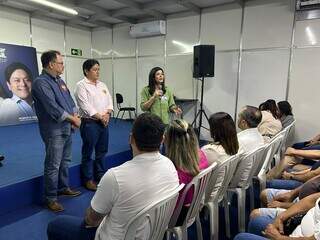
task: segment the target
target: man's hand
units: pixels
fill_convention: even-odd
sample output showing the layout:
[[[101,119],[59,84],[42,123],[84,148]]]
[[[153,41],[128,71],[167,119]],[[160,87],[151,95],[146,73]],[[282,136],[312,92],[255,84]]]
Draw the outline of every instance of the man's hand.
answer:
[[[283,225],[283,221],[284,221],[282,217],[281,212],[276,218],[272,225],[278,230],[280,234],[284,234]]]
[[[109,124],[110,119],[110,115],[107,111],[107,113],[103,114],[101,118],[101,121],[105,127]]]
[[[72,126],[74,126],[76,128],[80,128],[81,122],[81,120],[79,116],[77,115],[75,116],[73,116]]]
[[[294,156],[295,154],[295,149],[291,147],[288,147],[285,153],[285,155],[290,156]]]
[[[282,234],[279,231],[274,224],[268,224],[264,232],[265,236],[266,236],[271,239],[277,239],[281,238]]]
[[[286,180],[289,180],[293,178],[293,174],[289,173],[285,171],[284,171],[282,175],[282,178]]]

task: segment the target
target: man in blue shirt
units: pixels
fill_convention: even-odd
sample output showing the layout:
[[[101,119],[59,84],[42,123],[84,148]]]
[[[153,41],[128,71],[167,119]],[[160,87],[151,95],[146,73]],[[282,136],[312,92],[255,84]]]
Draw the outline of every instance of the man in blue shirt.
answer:
[[[72,128],[79,128],[81,123],[80,119],[77,114],[75,104],[65,83],[60,77],[64,70],[63,56],[57,51],[52,50],[43,53],[41,59],[43,70],[40,76],[36,78],[33,84],[32,93],[35,108],[39,123],[40,134],[45,144],[46,152],[44,171],[44,175],[45,195],[47,207],[54,212],[64,211],[63,207],[57,200],[57,195],[77,196],[81,192],[70,190],[68,182],[68,164],[71,160],[72,137],[71,136]]]

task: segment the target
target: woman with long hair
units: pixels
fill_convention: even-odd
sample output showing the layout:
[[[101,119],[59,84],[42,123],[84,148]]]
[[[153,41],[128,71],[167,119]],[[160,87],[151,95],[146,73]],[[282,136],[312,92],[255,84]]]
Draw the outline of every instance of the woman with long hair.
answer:
[[[184,183],[186,185],[191,182],[194,177],[203,169],[208,168],[208,161],[205,155],[201,149],[200,151],[198,140],[192,126],[185,121],[180,119],[178,119],[171,122],[168,127],[166,132],[165,137],[166,154],[168,158],[172,160],[177,170],[178,175],[180,183]],[[178,225],[182,224],[184,220],[187,213],[188,207],[191,203],[193,196],[193,192],[191,188],[187,194],[184,200],[183,207],[181,213],[177,222],[177,226]]]
[[[228,113],[222,112],[218,112],[211,115],[209,119],[210,133],[213,141],[210,143],[202,147],[203,151],[207,157],[209,164],[216,162],[219,164],[223,163],[226,160],[231,156],[237,154],[239,149],[239,145],[237,137],[236,127],[235,123],[232,118]],[[212,199],[219,190],[223,181],[225,174],[224,168],[220,173],[219,171],[217,181],[211,194]]]
[[[271,99],[268,100],[260,104],[259,109],[260,110],[262,115],[262,119],[259,125],[258,124],[258,129],[261,134],[264,138],[265,142],[269,142],[274,136],[282,130],[282,126],[279,115],[279,111],[275,101]]]
[[[160,117],[165,124],[169,124],[169,113],[171,112],[177,114],[181,114],[182,110],[176,105],[174,100],[173,93],[165,85],[165,77],[163,69],[159,67],[154,67],[149,74],[149,81],[148,86],[144,87],[141,93],[141,102],[140,106],[143,111],[148,111]]]
[[[293,121],[294,123],[294,117],[292,112],[292,108],[289,102],[287,101],[281,101],[277,103],[279,111],[280,118],[281,124],[282,122],[282,127],[285,128],[291,124]]]

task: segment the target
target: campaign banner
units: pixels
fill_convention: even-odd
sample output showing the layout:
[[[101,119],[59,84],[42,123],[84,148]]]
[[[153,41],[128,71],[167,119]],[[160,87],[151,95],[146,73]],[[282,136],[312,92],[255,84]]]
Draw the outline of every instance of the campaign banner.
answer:
[[[36,48],[23,46],[0,43],[0,126],[13,125],[32,122],[37,120],[36,114],[35,114],[31,92],[33,80],[39,75],[38,70]]]

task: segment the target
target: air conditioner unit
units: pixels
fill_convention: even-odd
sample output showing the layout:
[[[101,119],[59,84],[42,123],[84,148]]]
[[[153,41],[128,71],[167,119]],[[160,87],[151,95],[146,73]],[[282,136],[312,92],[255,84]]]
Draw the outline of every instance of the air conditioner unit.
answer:
[[[136,38],[140,38],[154,36],[165,35],[166,33],[166,22],[162,20],[158,20],[160,21],[155,21],[142,23],[136,24],[130,26],[129,34],[133,37]]]
[[[300,11],[306,10],[310,10],[319,9],[320,7],[320,0],[297,0],[296,5],[296,9]]]

